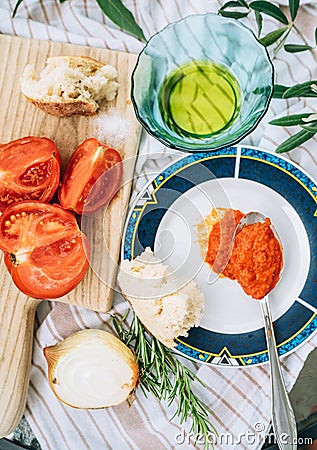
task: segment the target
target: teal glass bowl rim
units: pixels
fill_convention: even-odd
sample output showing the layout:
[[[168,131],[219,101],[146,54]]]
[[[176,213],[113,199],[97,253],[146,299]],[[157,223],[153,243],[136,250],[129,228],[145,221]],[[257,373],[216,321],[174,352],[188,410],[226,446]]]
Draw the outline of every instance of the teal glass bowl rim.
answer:
[[[210,152],[236,144],[253,131],[258,125],[268,111],[273,96],[274,88],[274,84],[275,70],[266,47],[261,44],[253,31],[247,26],[235,19],[220,16],[215,13],[201,13],[197,14],[190,14],[176,21],[171,22],[150,37],[138,56],[133,70],[131,76],[131,100],[134,110],[137,119],[148,134],[156,139],[169,148],[189,153],[202,152]],[[228,136],[228,140],[225,143],[212,146],[212,142],[197,144],[195,149],[173,143],[152,130],[140,114],[138,104],[134,97],[135,81],[135,74],[138,69],[140,59],[155,37],[161,34],[165,30],[176,26],[183,21],[190,20],[191,17],[200,17],[213,16],[220,17],[228,22],[234,23],[236,27],[240,27],[249,33],[250,35],[262,49],[267,61],[271,68],[272,75],[271,78],[270,91],[266,98],[265,104],[261,113],[251,126],[247,130],[243,131],[235,138],[231,139]]]

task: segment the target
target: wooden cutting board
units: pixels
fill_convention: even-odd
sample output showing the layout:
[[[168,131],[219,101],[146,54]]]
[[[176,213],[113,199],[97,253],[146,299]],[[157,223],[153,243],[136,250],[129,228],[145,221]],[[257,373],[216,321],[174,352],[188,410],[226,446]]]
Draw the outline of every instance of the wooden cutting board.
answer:
[[[91,244],[95,250],[101,244],[102,251],[93,255],[93,268],[89,269],[84,279],[75,290],[58,300],[98,311],[107,311],[111,306],[118,259],[125,216],[129,200],[135,159],[137,153],[140,130],[140,126],[136,120],[130,98],[130,77],[136,61],[136,55],[102,49],[79,46],[0,35],[0,143],[5,143],[26,136],[44,136],[53,140],[60,151],[63,167],[75,148],[88,137],[95,137],[96,123],[102,128],[101,115],[94,117],[56,117],[46,114],[29,103],[20,92],[19,83],[23,70],[27,64],[32,64],[38,71],[44,68],[47,57],[62,55],[85,55],[110,64],[117,69],[119,86],[118,94],[115,100],[106,106],[123,121],[125,132],[118,147],[124,159],[124,184],[102,217],[97,217],[84,226],[91,229],[93,238]],[[28,386],[33,338],[34,313],[39,301],[25,296],[14,285],[3,263],[1,255],[0,268],[0,406],[0,437],[9,434],[17,425],[24,411]]]

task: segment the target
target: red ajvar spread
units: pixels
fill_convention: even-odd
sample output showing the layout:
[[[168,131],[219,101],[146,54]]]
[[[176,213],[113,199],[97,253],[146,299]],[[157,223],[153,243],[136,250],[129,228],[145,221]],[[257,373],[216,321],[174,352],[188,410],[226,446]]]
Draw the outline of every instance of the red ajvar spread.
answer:
[[[221,220],[217,221],[213,226],[208,238],[208,248],[205,260],[211,267],[213,271],[238,282],[246,293],[256,299],[260,299],[264,297],[274,288],[279,279],[283,264],[283,257],[281,247],[271,228],[271,222],[268,217],[263,224],[259,222],[251,225],[245,225],[240,232],[235,235],[235,229],[241,219],[245,216],[241,211],[228,209]]]

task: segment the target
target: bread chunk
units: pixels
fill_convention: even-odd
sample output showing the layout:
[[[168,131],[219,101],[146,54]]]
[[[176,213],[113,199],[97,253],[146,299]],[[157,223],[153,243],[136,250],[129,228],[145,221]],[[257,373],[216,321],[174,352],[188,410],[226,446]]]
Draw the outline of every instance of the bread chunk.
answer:
[[[61,56],[48,58],[46,62],[46,67],[38,75],[30,65],[26,66],[21,81],[21,91],[30,102],[47,113],[58,116],[85,115],[94,115],[98,109],[101,101],[104,99],[110,101],[114,99],[117,93],[118,85],[116,80],[117,72],[115,68],[110,65],[106,65],[92,58],[83,56]]]
[[[170,273],[168,267],[156,258],[148,246],[143,253],[135,259],[131,261],[127,260],[122,261],[118,277],[118,282],[123,295],[129,302],[140,320],[150,333],[158,339],[167,347],[174,347],[175,343],[174,339],[179,336],[188,336],[188,331],[191,327],[198,326],[201,320],[204,307],[204,298],[195,280],[192,280],[181,286],[175,275]]]

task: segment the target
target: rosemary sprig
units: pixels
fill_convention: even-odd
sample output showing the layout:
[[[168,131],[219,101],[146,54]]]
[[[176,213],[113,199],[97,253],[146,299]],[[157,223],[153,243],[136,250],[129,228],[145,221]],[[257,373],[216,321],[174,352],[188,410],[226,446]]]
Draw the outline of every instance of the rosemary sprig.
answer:
[[[199,398],[194,391],[193,384],[195,381],[204,386],[203,382],[198,378],[196,374],[186,367],[175,357],[175,353],[170,349],[161,344],[158,339],[148,334],[140,321],[134,313],[130,327],[125,326],[124,321],[129,313],[128,309],[121,320],[116,316],[113,317],[113,324],[121,341],[134,351],[140,370],[140,386],[146,397],[149,392],[160,400],[166,400],[169,406],[176,401],[178,402],[176,411],[170,420],[178,417],[181,425],[191,418],[191,427],[189,433],[193,433],[194,437],[204,440],[204,449],[207,450],[210,446],[214,447],[210,440],[210,436],[216,436],[217,432],[209,419],[209,409]]]

